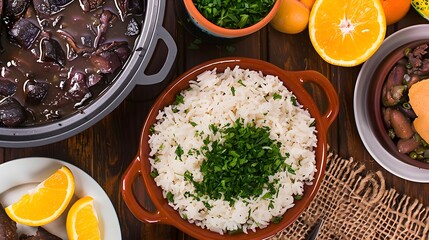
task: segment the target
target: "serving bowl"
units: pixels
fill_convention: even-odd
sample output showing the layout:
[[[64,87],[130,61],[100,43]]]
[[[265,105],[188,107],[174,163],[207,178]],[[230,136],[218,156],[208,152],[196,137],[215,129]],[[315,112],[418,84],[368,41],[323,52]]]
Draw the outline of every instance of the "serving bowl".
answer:
[[[274,235],[294,222],[310,203],[317,192],[325,172],[327,153],[327,130],[337,116],[339,108],[339,102],[337,94],[330,81],[321,74],[315,71],[286,71],[270,63],[260,60],[245,58],[223,58],[212,60],[201,64],[189,70],[181,75],[164,90],[151,108],[143,127],[138,151],[134,159],[124,174],[122,181],[122,196],[129,209],[140,221],[148,223],[159,223],[172,225],[186,233],[198,239],[262,239]],[[234,68],[237,64],[240,68],[260,71],[265,75],[276,75],[294,95],[315,120],[317,143],[315,150],[317,171],[314,176],[313,184],[304,186],[304,194],[301,200],[295,202],[295,206],[287,210],[280,223],[273,223],[263,229],[259,229],[255,232],[251,231],[247,234],[242,233],[230,235],[229,234],[221,235],[190,223],[182,218],[177,211],[168,205],[168,201],[163,197],[161,188],[157,186],[154,180],[150,175],[151,171],[151,165],[149,161],[150,148],[148,143],[151,126],[155,123],[158,112],[165,106],[172,104],[179,92],[189,87],[189,81],[195,79],[200,74],[208,70],[217,69],[217,72],[221,72],[228,68]],[[148,195],[158,211],[151,212],[144,208],[137,200],[133,192],[133,183],[141,176]],[[304,87],[304,83],[311,83],[317,85],[325,93],[328,103],[325,112],[321,113],[312,98]]]
[[[429,164],[425,162],[415,159],[413,159],[406,154],[399,152],[397,147],[394,142],[390,137],[383,121],[383,117],[381,104],[382,92],[383,86],[387,80],[389,74],[398,61],[404,57],[404,54],[407,49],[412,49],[424,43],[429,43],[429,38],[425,40],[412,41],[396,48],[393,52],[385,57],[375,72],[374,72],[368,94],[369,102],[373,104],[368,106],[368,110],[374,114],[369,114],[370,123],[375,135],[383,147],[395,157],[408,164],[421,168],[429,169]]]
[[[65,139],[83,131],[93,125],[115,109],[136,85],[151,85],[159,83],[165,79],[174,63],[177,52],[177,48],[174,40],[165,28],[162,26],[164,15],[166,0],[152,0],[146,1],[144,18],[139,35],[136,40],[135,44],[126,63],[109,85],[95,98],[73,113],[55,121],[37,125],[25,127],[16,127],[12,128],[0,127],[0,146],[18,148],[45,145]],[[158,41],[163,41],[168,49],[167,55],[163,65],[158,72],[151,75],[145,73],[151,59],[156,53],[155,49],[157,45]]]
[[[277,12],[279,8],[281,0],[276,0],[272,8],[265,17],[258,22],[250,26],[243,28],[236,29],[232,29],[221,27],[209,21],[197,8],[194,4],[192,0],[183,0],[186,9],[189,15],[192,22],[204,32],[216,37],[225,38],[236,38],[245,36],[253,33],[259,30],[265,26],[270,22]]]
[[[421,24],[402,29],[387,37],[379,49],[368,61],[363,64],[357,79],[354,95],[354,112],[356,124],[359,134],[366,148],[373,158],[385,169],[398,176],[405,179],[418,182],[429,182],[429,164],[412,159],[406,155],[398,152],[397,147],[388,135],[382,119],[381,108],[381,91],[385,80],[392,68],[404,55],[404,49],[415,47],[425,42],[429,43],[429,36],[426,34],[429,29],[429,24]]]

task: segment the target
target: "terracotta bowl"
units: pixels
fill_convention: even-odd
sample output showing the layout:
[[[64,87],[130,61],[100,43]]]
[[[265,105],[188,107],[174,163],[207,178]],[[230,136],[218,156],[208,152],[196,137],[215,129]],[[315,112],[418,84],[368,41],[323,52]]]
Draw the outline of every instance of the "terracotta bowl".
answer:
[[[404,57],[405,48],[413,48],[424,43],[429,43],[429,39],[427,40],[419,40],[404,44],[393,51],[383,59],[372,76],[368,94],[368,109],[370,126],[375,136],[383,147],[396,158],[406,163],[420,168],[429,169],[429,163],[424,162],[411,158],[406,154],[398,152],[396,145],[389,136],[383,122],[381,106],[381,102],[382,88],[390,72],[399,60]]]
[[[253,33],[259,30],[265,26],[270,22],[277,12],[279,8],[281,0],[276,0],[270,12],[260,21],[251,26],[245,28],[239,29],[230,29],[221,27],[211,22],[205,18],[195,6],[192,0],[183,0],[186,9],[190,17],[194,24],[198,27],[204,32],[217,37],[226,38],[233,38],[242,37]]]
[[[155,102],[147,117],[142,130],[139,148],[136,156],[124,174],[122,181],[122,195],[126,204],[133,214],[141,221],[147,223],[157,223],[173,225],[182,231],[198,239],[263,239],[274,235],[294,222],[310,203],[318,190],[324,175],[327,155],[327,130],[337,116],[339,109],[339,102],[337,94],[330,81],[321,74],[315,71],[286,71],[270,63],[260,60],[244,58],[223,58],[210,61],[197,66],[184,73],[168,86]],[[315,174],[313,184],[305,187],[303,199],[295,201],[295,206],[287,211],[281,221],[276,224],[272,223],[263,229],[259,229],[255,232],[243,233],[231,235],[227,234],[223,235],[201,228],[181,218],[178,212],[168,205],[167,200],[163,198],[161,190],[150,175],[151,167],[149,160],[149,130],[155,121],[159,110],[174,102],[176,94],[189,87],[189,81],[194,79],[204,71],[216,68],[218,72],[223,72],[226,67],[234,68],[237,64],[241,68],[261,71],[265,75],[269,74],[278,76],[287,88],[294,93],[300,103],[307,109],[315,120],[316,124],[318,144],[315,149],[317,170]],[[147,193],[157,210],[156,212],[151,212],[144,208],[137,200],[133,190],[133,184],[138,177],[142,177]],[[327,106],[325,113],[321,113],[312,98],[302,85],[305,83],[311,83],[316,85],[326,94]]]

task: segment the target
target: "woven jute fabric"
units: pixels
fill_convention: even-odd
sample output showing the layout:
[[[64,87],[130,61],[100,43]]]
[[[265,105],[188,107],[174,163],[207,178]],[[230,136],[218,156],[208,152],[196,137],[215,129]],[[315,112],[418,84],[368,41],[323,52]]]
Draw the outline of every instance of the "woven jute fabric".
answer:
[[[340,239],[390,239],[394,240],[411,239],[429,239],[429,208],[408,196],[398,193],[394,188],[386,189],[384,178],[380,172],[368,172],[363,164],[357,162],[352,158],[346,160],[331,153],[328,157],[327,166],[324,179],[317,194],[311,204],[293,224],[275,236],[273,239],[306,239],[314,226],[319,220],[324,219],[324,223],[317,239],[327,239],[331,240]]]

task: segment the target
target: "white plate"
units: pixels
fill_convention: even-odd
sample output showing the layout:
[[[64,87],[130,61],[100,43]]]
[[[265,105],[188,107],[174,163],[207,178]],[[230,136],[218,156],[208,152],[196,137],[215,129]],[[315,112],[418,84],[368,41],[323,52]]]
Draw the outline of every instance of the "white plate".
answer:
[[[68,163],[54,159],[48,158],[31,157],[14,160],[0,164],[0,203],[5,207],[17,200],[24,194],[48,177],[58,169],[66,165],[73,173],[75,180],[75,195],[68,207],[79,198],[88,195],[94,197],[94,206],[98,215],[101,234],[102,239],[107,240],[121,240],[121,231],[118,218],[114,208],[109,198],[105,192],[92,177],[80,169]],[[67,209],[60,217],[53,222],[44,226],[48,231],[64,239],[67,239],[65,224]],[[23,226],[18,224],[18,233],[34,234],[37,228]]]
[[[421,24],[402,29],[387,37],[381,46],[373,56],[367,61],[363,65],[358,76],[354,93],[354,112],[357,128],[360,136],[366,148],[371,155],[380,165],[393,174],[404,179],[416,182],[429,183],[429,170],[415,167],[405,163],[389,154],[382,146],[371,132],[369,122],[369,114],[367,111],[367,107],[370,103],[367,103],[367,92],[369,88],[371,77],[383,58],[400,46],[412,41],[424,39],[429,39],[429,24]]]

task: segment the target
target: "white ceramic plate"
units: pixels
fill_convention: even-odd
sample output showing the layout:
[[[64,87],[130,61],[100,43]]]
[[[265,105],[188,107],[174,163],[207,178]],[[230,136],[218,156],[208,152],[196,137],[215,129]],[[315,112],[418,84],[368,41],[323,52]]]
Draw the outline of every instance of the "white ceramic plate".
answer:
[[[101,234],[102,239],[109,240],[118,240],[122,239],[120,226],[118,218],[114,208],[109,198],[105,192],[92,177],[80,169],[68,163],[54,159],[48,158],[31,157],[14,160],[0,164],[0,203],[5,207],[17,200],[24,194],[48,177],[58,169],[66,165],[72,172],[74,176],[76,185],[75,190],[75,195],[68,207],[79,198],[88,195],[94,197],[94,206],[98,215]],[[65,224],[67,209],[60,217],[53,222],[42,227],[50,232],[64,239],[67,239]],[[18,224],[18,233],[34,234],[37,228],[23,226]]]
[[[369,114],[367,111],[367,107],[370,103],[367,103],[367,93],[370,83],[371,77],[383,58],[400,46],[413,41],[425,39],[429,39],[429,24],[422,24],[408,27],[398,31],[386,38],[382,45],[372,57],[367,61],[363,65],[358,76],[354,94],[354,113],[358,131],[361,138],[366,148],[371,155],[380,165],[393,174],[404,179],[417,182],[428,183],[429,181],[429,170],[418,168],[405,163],[389,154],[377,140],[370,130],[369,119]]]

